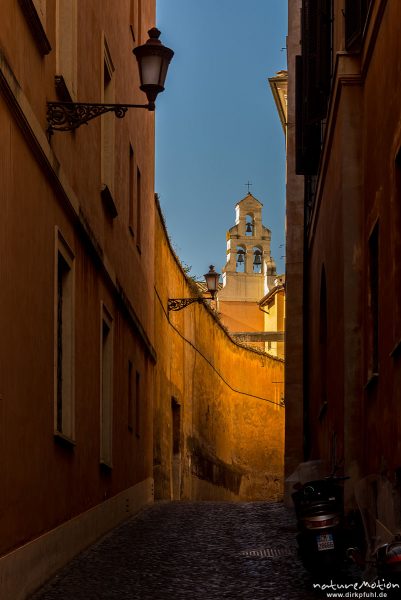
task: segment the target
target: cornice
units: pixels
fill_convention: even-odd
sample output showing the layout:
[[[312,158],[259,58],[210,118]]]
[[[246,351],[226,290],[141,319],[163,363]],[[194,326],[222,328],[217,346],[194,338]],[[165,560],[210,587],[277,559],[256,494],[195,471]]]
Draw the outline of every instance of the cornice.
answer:
[[[288,71],[283,71],[275,76],[268,79],[272,93],[283,129],[283,130],[286,135],[287,119],[287,103],[286,99],[288,92]]]

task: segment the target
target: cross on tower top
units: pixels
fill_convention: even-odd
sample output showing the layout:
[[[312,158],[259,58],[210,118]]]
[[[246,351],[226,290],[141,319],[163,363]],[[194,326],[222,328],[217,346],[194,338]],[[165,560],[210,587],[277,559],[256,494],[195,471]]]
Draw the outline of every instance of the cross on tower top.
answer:
[[[249,187],[252,185],[254,185],[248,181],[246,184],[243,185],[248,186],[248,195],[250,192]]]

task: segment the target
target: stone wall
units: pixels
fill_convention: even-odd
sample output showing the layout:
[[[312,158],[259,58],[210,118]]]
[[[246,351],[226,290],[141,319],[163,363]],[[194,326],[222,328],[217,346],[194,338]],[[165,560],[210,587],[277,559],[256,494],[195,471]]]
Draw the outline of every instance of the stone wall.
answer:
[[[167,312],[167,298],[183,298],[196,295],[196,290],[184,273],[171,248],[160,210],[157,210],[155,223],[156,257],[155,315],[156,347],[158,359],[155,373],[154,406],[154,463],[155,499],[280,499],[282,495],[284,446],[284,409],[280,402],[284,387],[284,365],[283,361],[239,345],[231,339],[210,308],[202,303],[195,303],[178,312]]]

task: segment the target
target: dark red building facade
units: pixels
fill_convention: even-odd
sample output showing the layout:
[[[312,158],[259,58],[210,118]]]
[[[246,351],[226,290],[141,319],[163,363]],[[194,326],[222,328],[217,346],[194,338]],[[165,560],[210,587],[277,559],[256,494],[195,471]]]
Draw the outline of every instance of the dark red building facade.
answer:
[[[378,522],[392,530],[401,464],[401,337],[400,281],[401,257],[401,38],[398,25],[401,21],[401,4],[396,0],[303,0],[300,15],[301,47],[289,55],[289,79],[295,102],[295,173],[304,177],[303,320],[303,368],[298,370],[303,381],[298,404],[287,405],[287,434],[303,430],[303,451],[298,460],[324,459],[328,469],[339,467],[352,478],[346,485],[346,503],[353,507],[355,486],[361,478],[371,475],[375,483]],[[289,2],[290,17],[296,18],[296,2]],[[291,369],[291,356],[287,353],[287,369]],[[287,322],[293,317],[288,311]]]

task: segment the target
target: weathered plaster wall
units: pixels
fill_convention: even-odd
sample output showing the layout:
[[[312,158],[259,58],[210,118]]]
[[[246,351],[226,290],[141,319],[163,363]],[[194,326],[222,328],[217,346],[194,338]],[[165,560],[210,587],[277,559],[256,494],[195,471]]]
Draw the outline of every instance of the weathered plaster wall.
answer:
[[[156,261],[155,314],[157,362],[155,377],[154,406],[154,431],[155,435],[154,458],[155,497],[161,499],[173,498],[200,499],[279,499],[282,493],[284,442],[284,409],[280,404],[284,375],[284,365],[282,361],[240,346],[233,342],[208,308],[201,304],[195,303],[179,312],[167,312],[167,298],[181,298],[195,295],[171,249],[161,216],[157,211],[155,228],[156,236]]]
[[[218,312],[220,313],[221,319],[225,327],[231,332],[258,332],[263,331],[263,324],[264,318],[263,313],[259,308],[257,302],[236,301],[225,301],[221,300],[218,304]]]

